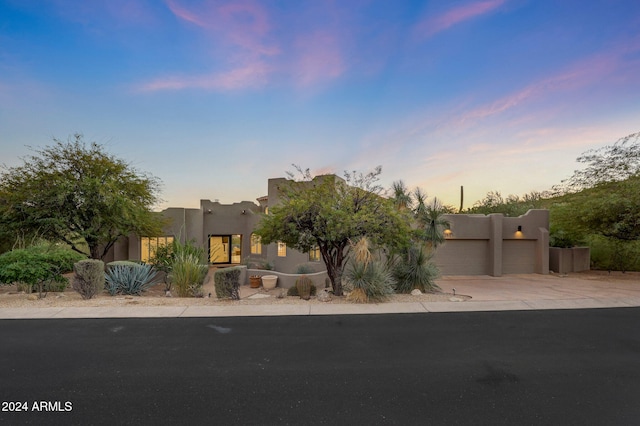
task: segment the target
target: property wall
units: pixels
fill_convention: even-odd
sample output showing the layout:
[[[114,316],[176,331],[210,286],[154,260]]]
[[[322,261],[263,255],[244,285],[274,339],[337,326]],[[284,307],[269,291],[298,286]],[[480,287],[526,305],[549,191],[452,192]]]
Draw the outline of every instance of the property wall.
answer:
[[[549,250],[550,270],[557,273],[564,274],[572,272],[578,272],[585,271],[590,269],[590,251],[589,247],[561,248],[551,247]]]
[[[548,210],[531,210],[524,215],[515,218],[505,217],[501,214],[481,215],[445,215],[445,219],[450,222],[450,232],[446,232],[446,241],[436,252],[434,260],[443,275],[485,275],[499,276],[503,274],[530,273],[547,274],[549,269],[548,232]]]

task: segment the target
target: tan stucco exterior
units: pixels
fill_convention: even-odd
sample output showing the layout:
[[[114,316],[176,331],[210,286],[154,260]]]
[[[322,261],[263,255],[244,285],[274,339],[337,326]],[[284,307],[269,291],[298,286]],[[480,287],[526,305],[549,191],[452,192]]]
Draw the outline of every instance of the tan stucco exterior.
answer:
[[[485,275],[500,276],[504,274],[527,273],[547,274],[549,270],[549,212],[545,210],[531,210],[526,214],[517,218],[505,217],[501,214],[483,215],[444,215],[450,223],[450,230],[447,234],[446,242],[439,247],[434,259],[443,275]],[[241,258],[259,257],[271,263],[277,271],[293,274],[302,263],[317,272],[324,269],[322,262],[309,262],[309,256],[287,247],[286,257],[278,256],[277,244],[262,245],[261,255],[251,255],[251,235],[265,211],[279,202],[279,186],[287,181],[283,177],[268,180],[268,195],[258,198],[256,202],[244,201],[231,204],[221,204],[217,201],[201,200],[199,209],[169,208],[159,213],[170,220],[164,233],[182,241],[191,240],[208,251],[210,235],[241,235]],[[118,242],[106,260],[123,259],[140,260],[140,239],[133,236],[123,241]]]

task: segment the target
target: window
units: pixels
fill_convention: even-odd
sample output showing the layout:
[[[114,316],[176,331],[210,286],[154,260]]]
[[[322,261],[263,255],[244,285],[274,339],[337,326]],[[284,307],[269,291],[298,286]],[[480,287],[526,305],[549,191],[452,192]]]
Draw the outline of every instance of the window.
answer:
[[[309,251],[309,261],[318,262],[319,262],[321,258],[321,254],[319,248],[319,247],[316,246]]]
[[[155,257],[156,249],[159,247],[165,246],[173,243],[175,237],[171,236],[165,236],[163,237],[141,237],[141,258],[140,258],[143,262],[147,262]]]
[[[286,257],[286,244],[282,242],[278,242],[278,249],[277,253],[278,257]]]
[[[262,253],[262,249],[261,238],[260,236],[253,233],[252,233],[250,238],[251,242],[251,254],[258,254],[258,255]]]

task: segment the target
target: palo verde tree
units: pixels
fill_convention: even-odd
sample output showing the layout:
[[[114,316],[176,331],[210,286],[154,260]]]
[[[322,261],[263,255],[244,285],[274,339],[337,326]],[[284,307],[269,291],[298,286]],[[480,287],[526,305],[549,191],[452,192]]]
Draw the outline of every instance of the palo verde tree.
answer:
[[[320,176],[313,178],[308,170],[304,171],[294,165],[303,178],[297,181],[293,179],[293,174],[288,173],[290,180],[280,187],[280,198],[278,204],[270,208],[269,213],[263,217],[255,232],[261,237],[264,244],[280,241],[302,252],[306,252],[318,246],[336,295],[342,295],[342,277],[345,264],[351,248],[350,241],[355,241],[358,237],[367,236],[371,243],[377,246],[387,246],[402,245],[407,243],[409,232],[409,225],[395,207],[392,200],[382,197],[382,187],[377,184],[381,170],[381,166],[366,174],[345,172],[345,180],[333,175]]]
[[[74,250],[96,259],[101,259],[119,238],[134,233],[141,235],[158,235],[162,226],[162,219],[150,210],[158,200],[159,182],[157,178],[138,171],[126,162],[107,153],[102,146],[94,142],[86,144],[81,134],[76,134],[65,142],[54,138],[54,144],[46,147],[23,159],[24,165],[10,168],[5,167],[0,176],[0,228],[13,232],[17,235],[37,235],[48,240],[65,242]]]

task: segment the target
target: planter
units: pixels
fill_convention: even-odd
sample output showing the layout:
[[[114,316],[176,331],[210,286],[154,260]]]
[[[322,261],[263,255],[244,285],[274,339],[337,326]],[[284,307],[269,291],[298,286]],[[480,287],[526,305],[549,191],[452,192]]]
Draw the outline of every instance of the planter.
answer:
[[[250,288],[259,288],[261,284],[261,277],[259,276],[250,276]]]
[[[263,286],[266,290],[270,290],[276,288],[278,277],[277,275],[265,275],[263,276],[262,277],[262,282]]]

